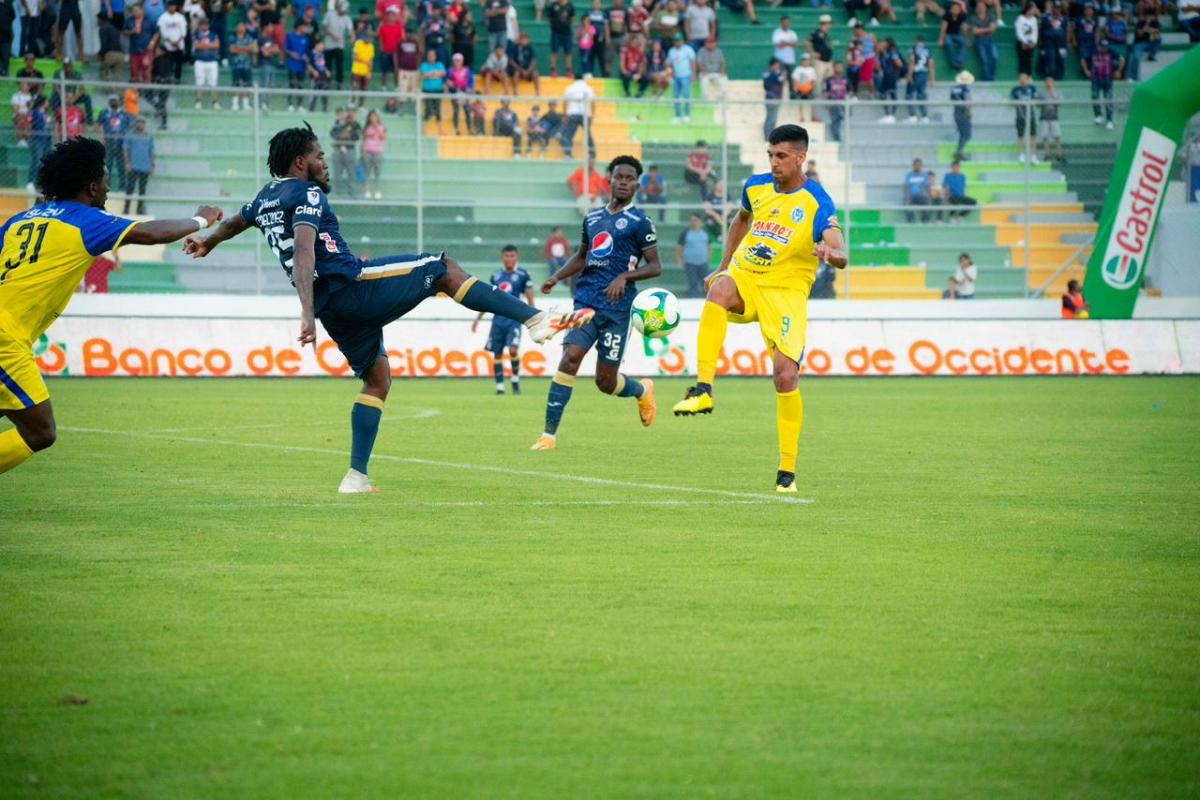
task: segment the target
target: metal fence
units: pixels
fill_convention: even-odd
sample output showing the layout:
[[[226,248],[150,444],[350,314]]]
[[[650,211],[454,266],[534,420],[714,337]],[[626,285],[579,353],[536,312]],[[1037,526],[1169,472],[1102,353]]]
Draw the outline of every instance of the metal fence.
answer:
[[[276,131],[308,121],[320,135],[332,170],[332,198],[350,244],[360,256],[444,249],[471,270],[493,269],[502,246],[515,242],[536,274],[552,227],[559,226],[573,249],[587,201],[574,198],[567,180],[594,155],[601,174],[609,158],[622,153],[637,155],[666,181],[664,197],[641,196],[640,203],[659,223],[668,284],[687,292],[682,266],[671,251],[694,213],[710,233],[716,262],[724,244],[725,224],[738,207],[742,180],[769,167],[763,133],[774,124],[797,122],[810,127],[809,169],[838,205],[854,267],[924,267],[927,283],[882,285],[863,269],[838,275],[837,297],[928,296],[956,266],[959,252],[970,252],[983,273],[1005,278],[982,293],[1016,297],[1039,293],[1086,259],[1091,213],[1101,201],[1129,103],[1125,85],[1094,101],[1076,85],[1056,102],[1008,99],[1009,86],[977,85],[970,105],[951,102],[939,86],[925,99],[826,101],[739,99],[713,85],[709,97],[677,98],[648,86],[645,98],[600,96],[584,101],[570,96],[364,93],[281,88],[75,82],[61,76],[41,82],[46,127],[19,119],[0,136],[7,157],[0,190],[13,201],[34,199],[32,164],[55,139],[84,132],[109,141],[112,212],[189,216],[197,203],[217,204],[231,214],[269,179],[265,161],[268,140]],[[197,265],[172,249],[162,252],[164,289],[258,292],[291,291],[268,249],[249,232]],[[155,164],[144,183],[126,167],[123,151],[134,135],[106,133],[100,122],[111,101],[138,119],[154,142]],[[374,111],[387,132],[381,155],[362,141],[343,142],[333,135],[340,110],[353,106],[360,127]],[[946,176],[958,154],[968,115],[971,130],[960,148],[967,195],[975,204],[952,202]],[[701,140],[711,161],[708,176],[696,176],[686,165]],[[534,104],[544,116],[553,103],[561,118],[548,128],[529,125]],[[928,174],[924,192],[916,192],[915,159]],[[1060,127],[1062,150],[1049,138],[1049,154],[1041,140]],[[498,115],[504,104],[516,115],[511,128]],[[3,82],[10,96],[21,94],[20,80]]]

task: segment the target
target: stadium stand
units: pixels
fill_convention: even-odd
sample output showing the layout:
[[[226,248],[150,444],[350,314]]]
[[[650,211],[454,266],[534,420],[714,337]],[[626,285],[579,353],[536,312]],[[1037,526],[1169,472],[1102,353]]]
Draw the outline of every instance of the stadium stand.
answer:
[[[1115,131],[1094,123],[1090,89],[1074,57],[1067,58],[1060,116],[1065,160],[1026,165],[1019,160],[1009,93],[1017,78],[1012,8],[1005,8],[1006,25],[995,32],[1000,55],[995,82],[976,81],[972,87],[973,133],[962,169],[977,205],[955,220],[909,221],[902,204],[901,182],[915,157],[940,181],[954,159],[957,137],[949,94],[953,76],[937,43],[937,18],[916,25],[912,7],[897,7],[899,24],[884,23],[869,32],[894,38],[905,53],[921,35],[933,52],[939,80],[929,91],[929,124],[886,124],[880,104],[867,100],[846,105],[841,142],[832,141],[824,122],[806,122],[812,138],[810,153],[823,183],[846,213],[853,265],[837,281],[839,297],[924,298],[939,296],[960,252],[969,251],[980,268],[979,295],[993,298],[1057,292],[1082,271],[1121,128],[1130,83],[1117,83]],[[443,247],[472,271],[491,268],[501,245],[511,242],[523,248],[523,262],[542,274],[541,246],[551,226],[562,225],[570,237],[579,220],[566,180],[588,148],[582,127],[573,140],[574,161],[565,160],[561,143],[552,139],[543,157],[515,159],[510,136],[453,134],[448,98],[442,101],[445,134],[418,122],[412,112],[382,115],[389,132],[382,167],[382,200],[350,198],[342,185],[333,190],[348,242],[362,255]],[[626,100],[617,79],[593,78],[592,129],[600,162],[627,151],[659,166],[668,183],[670,202],[660,226],[660,240],[673,243],[702,198],[684,179],[685,156],[698,139],[708,142],[736,205],[738,185],[749,173],[767,168],[761,134],[765,110],[760,76],[771,53],[771,33],[786,12],[802,42],[830,9],[762,4],[758,26],[722,7],[719,12],[719,41],[730,75],[725,105],[694,101],[690,124],[677,124],[668,95],[656,100]],[[183,86],[171,93],[167,129],[155,132],[158,168],[148,188],[150,217],[189,213],[197,201],[219,202],[231,213],[267,179],[261,155],[273,130],[303,118],[325,137],[345,94],[335,95],[329,112],[283,113],[279,96],[271,113],[193,110],[187,69]],[[126,253],[125,271],[113,276],[112,291],[288,292],[284,277],[260,241],[248,236],[220,247],[201,267],[177,251]],[[515,2],[521,32],[529,34],[541,65],[541,95],[515,97],[511,106],[523,123],[534,104],[561,103],[570,78],[547,76],[549,23],[536,21],[533,0]],[[10,187],[4,207],[9,213],[31,199],[22,193],[31,153],[9,132],[0,148],[0,185]],[[842,58],[853,31],[836,8],[830,36],[836,58]],[[1186,36],[1168,31],[1163,37],[1160,64],[1187,48]],[[685,276],[668,254],[663,284],[682,293]],[[481,97],[489,130],[499,99]],[[785,100],[779,123],[797,120],[795,103]],[[477,66],[486,59],[486,37],[481,35],[474,54]],[[44,58],[37,68],[49,77],[60,65]],[[107,89],[94,85],[89,89],[98,110]],[[972,47],[965,66],[978,75],[981,69]],[[387,96],[372,94],[368,107],[385,108]],[[151,118],[151,104],[143,98],[140,113]],[[230,86],[230,72],[222,68],[221,85]]]

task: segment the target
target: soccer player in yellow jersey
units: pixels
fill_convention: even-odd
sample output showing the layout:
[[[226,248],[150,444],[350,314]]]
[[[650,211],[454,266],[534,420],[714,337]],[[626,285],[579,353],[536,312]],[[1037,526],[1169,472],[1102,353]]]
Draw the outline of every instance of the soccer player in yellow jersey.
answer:
[[[201,206],[193,218],[142,222],[116,217],[104,211],[109,188],[104,145],[92,139],[74,138],[57,145],[40,163],[36,184],[46,201],[10,218],[0,229],[0,417],[7,417],[14,427],[0,433],[0,474],[17,467],[37,451],[50,447],[56,439],[56,426],[48,391],[35,362],[31,346],[64,310],[96,256],[125,244],[162,244],[179,240],[222,219],[222,212],[216,207]]]
[[[805,350],[808,296],[820,261],[844,269],[848,258],[834,203],[818,183],[806,180],[803,170],[807,154],[808,134],[803,127],[788,124],[774,128],[769,137],[770,174],[754,174],[746,182],[738,215],[731,223],[720,268],[707,279],[707,298],[702,311],[698,341],[698,382],[672,410],[679,417],[713,412],[713,384],[728,322],[747,323],[757,321],[772,358],[777,401],[777,418],[780,458],[775,487],[778,492],[795,493],[795,466],[804,409],[798,387],[799,366]]]

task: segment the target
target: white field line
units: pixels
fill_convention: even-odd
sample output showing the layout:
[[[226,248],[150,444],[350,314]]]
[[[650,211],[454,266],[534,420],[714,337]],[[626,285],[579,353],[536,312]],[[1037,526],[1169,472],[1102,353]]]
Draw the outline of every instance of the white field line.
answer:
[[[441,412],[436,409],[424,408],[410,409],[413,413],[403,414],[396,414],[390,409],[381,417],[381,422],[394,421],[408,421],[432,418],[440,416]],[[285,427],[309,427],[319,425],[328,425],[326,421],[312,420],[307,423],[287,422],[282,422],[253,425],[222,427],[223,431],[254,430],[260,430]],[[162,434],[213,430],[211,426],[197,426],[173,428],[149,429],[143,433]]]
[[[811,498],[789,497],[779,495],[628,481],[555,472],[506,468],[490,465],[470,464],[383,454],[373,454],[372,459],[386,461],[480,472],[485,472],[631,489],[675,492],[760,502],[772,502],[807,505],[816,502]],[[193,444],[343,456],[347,451],[334,449],[182,436],[165,433],[126,431],[86,427],[58,426],[62,431],[118,436]]]

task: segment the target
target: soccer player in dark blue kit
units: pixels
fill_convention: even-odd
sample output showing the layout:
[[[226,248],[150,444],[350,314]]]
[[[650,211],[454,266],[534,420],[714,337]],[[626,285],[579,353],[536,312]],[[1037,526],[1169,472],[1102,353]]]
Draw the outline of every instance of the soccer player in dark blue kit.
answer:
[[[579,273],[573,296],[577,313],[594,308],[595,316],[565,336],[563,354],[548,394],[545,429],[531,450],[554,450],[561,417],[570,399],[578,369],[589,348],[597,349],[596,385],[602,392],[620,397],[635,397],[642,425],[649,427],[656,418],[653,381],[638,381],[619,372],[630,330],[631,308],[637,281],[657,277],[662,272],[656,230],[650,217],[632,205],[643,169],[639,159],[625,154],[614,159],[607,168],[612,195],[609,204],[588,214],[583,221],[581,245],[571,259],[542,285],[542,293],[549,293],[557,283]]]
[[[269,142],[268,166],[273,179],[237,214],[228,218],[208,238],[187,237],[184,251],[200,259],[221,243],[253,227],[259,228],[295,287],[301,303],[300,346],[316,341],[316,319],[320,321],[363,384],[351,412],[352,439],[349,469],[339,487],[341,494],[377,491],[367,478],[367,466],[391,383],[391,371],[383,344],[382,327],[406,314],[425,299],[442,291],[469,309],[508,317],[526,326],[535,342],[545,342],[560,332],[581,326],[592,318],[592,310],[580,308],[567,314],[543,312],[470,276],[443,253],[404,254],[366,260],[354,257],[341,237],[337,219],[327,199],[329,170],[316,134],[308,127],[280,130]]]
[[[504,395],[503,358],[506,348],[510,361],[512,389],[514,395],[520,395],[519,364],[519,346],[521,335],[521,326],[513,320],[500,316],[494,316],[486,348],[493,356],[493,370],[496,383],[496,395]],[[503,268],[492,274],[490,284],[500,291],[506,292],[518,298],[524,296],[527,303],[533,305],[532,279],[528,272],[519,266],[519,250],[514,244],[504,246],[502,253]],[[481,312],[471,325],[471,333],[475,332],[485,313]]]

